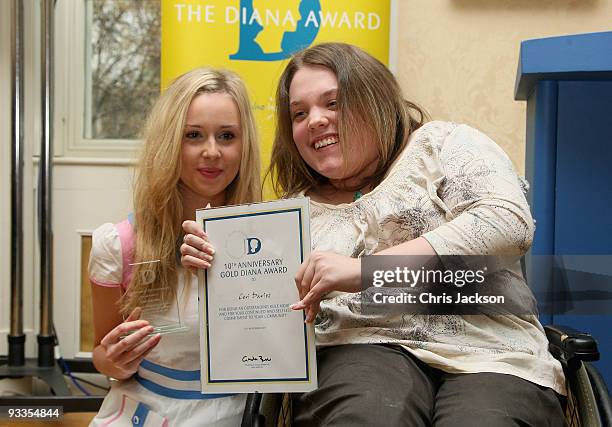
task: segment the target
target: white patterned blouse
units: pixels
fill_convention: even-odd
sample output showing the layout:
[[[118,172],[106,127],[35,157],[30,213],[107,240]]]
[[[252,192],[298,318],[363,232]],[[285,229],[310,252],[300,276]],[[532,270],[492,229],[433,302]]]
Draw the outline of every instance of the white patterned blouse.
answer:
[[[412,134],[407,147],[378,186],[353,203],[334,205],[311,202],[311,228],[313,249],[354,257],[366,256],[421,236],[429,242],[438,255],[516,255],[517,259],[529,249],[533,237],[534,225],[524,194],[528,185],[516,173],[510,160],[498,145],[481,132],[466,125],[435,121],[426,124]],[[387,315],[372,315],[361,313],[361,294],[332,292],[321,303],[321,310],[315,322],[318,345],[334,345],[355,343],[395,343],[401,345],[425,363],[450,373],[490,372],[514,375],[565,394],[564,378],[560,364],[548,353],[546,336],[535,315],[421,315],[406,313]],[[522,276],[519,261],[503,268],[500,274],[521,292],[530,294]]]

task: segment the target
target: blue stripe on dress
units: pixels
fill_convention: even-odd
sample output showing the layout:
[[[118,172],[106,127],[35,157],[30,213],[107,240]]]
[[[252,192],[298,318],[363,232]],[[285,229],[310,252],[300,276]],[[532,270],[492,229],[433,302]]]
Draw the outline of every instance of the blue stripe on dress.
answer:
[[[236,394],[204,394],[196,390],[179,390],[166,387],[144,378],[137,374],[134,377],[139,384],[148,390],[162,396],[178,399],[192,399],[196,400],[211,399],[232,396]]]
[[[150,371],[178,381],[200,381],[200,370],[190,371],[173,369],[160,365],[154,363],[147,360],[143,360],[140,365],[140,367]]]

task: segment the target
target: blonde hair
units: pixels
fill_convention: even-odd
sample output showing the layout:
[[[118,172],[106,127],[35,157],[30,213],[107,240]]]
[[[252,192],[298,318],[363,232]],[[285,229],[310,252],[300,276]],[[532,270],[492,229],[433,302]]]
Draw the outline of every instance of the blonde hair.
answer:
[[[385,65],[358,47],[343,43],[323,43],[303,50],[294,55],[281,75],[276,94],[277,115],[275,136],[272,149],[270,166],[265,176],[271,179],[272,186],[277,195],[286,195],[313,188],[329,181],[310,167],[301,157],[293,140],[289,90],[293,78],[297,71],[308,66],[321,66],[330,70],[336,75],[338,82],[337,100],[338,104],[338,128],[342,152],[346,154],[348,149],[347,142],[350,135],[354,135],[356,129],[362,129],[361,133],[371,134],[378,149],[379,158],[376,170],[369,180],[370,186],[376,186],[383,178],[389,167],[406,146],[410,134],[424,123],[427,117],[425,112],[414,103],[404,100],[399,86],[395,78]]]
[[[256,126],[246,88],[240,77],[231,71],[199,68],[177,77],[161,95],[153,107],[143,131],[143,145],[135,177],[134,190],[134,205],[136,240],[134,263],[157,260],[161,261],[144,266],[135,264],[128,291],[120,299],[121,311],[125,315],[139,305],[141,295],[147,288],[146,278],[154,274],[155,286],[161,288],[165,298],[175,295],[178,278],[177,261],[177,246],[183,235],[182,229],[183,207],[179,184],[182,166],[181,161],[181,148],[187,111],[193,99],[201,93],[226,93],[230,95],[238,108],[242,130],[242,151],[239,172],[227,188],[225,205],[261,201],[260,164]]]

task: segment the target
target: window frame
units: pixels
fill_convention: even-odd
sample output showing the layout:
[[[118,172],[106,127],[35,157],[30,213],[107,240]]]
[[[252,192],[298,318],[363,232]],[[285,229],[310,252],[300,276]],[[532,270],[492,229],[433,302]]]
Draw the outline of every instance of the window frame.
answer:
[[[54,118],[55,156],[68,163],[81,163],[78,159],[93,164],[132,164],[142,141],[138,139],[106,139],[86,138],[85,134],[88,96],[86,73],[91,72],[90,62],[86,60],[90,51],[90,37],[86,27],[91,21],[91,9],[86,3],[91,0],[59,0],[56,5],[55,26],[55,108]]]

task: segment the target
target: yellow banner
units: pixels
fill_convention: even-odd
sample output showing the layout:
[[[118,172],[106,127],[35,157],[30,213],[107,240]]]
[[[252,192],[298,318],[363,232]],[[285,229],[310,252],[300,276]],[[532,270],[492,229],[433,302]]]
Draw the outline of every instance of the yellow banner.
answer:
[[[274,128],[274,98],[276,83],[289,57],[304,47],[327,41],[341,41],[359,46],[388,65],[389,59],[391,0],[162,0],[161,59],[161,85],[163,90],[173,78],[197,66],[211,66],[232,69],[243,78],[249,90],[258,125],[262,150],[263,170],[268,166]]]

